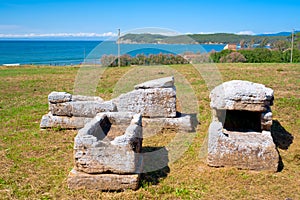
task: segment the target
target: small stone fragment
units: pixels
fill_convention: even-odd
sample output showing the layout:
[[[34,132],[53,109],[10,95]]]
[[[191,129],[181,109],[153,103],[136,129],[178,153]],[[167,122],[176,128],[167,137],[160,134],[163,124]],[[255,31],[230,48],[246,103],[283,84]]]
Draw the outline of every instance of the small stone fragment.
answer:
[[[72,100],[72,95],[66,92],[59,92],[53,91],[55,92],[51,92],[48,96],[48,101],[51,103],[61,103],[68,102]]]

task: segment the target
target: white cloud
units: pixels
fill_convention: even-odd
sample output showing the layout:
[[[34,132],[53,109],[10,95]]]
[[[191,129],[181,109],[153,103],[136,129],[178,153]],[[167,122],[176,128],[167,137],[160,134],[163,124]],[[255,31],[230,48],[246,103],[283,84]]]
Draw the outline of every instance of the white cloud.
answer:
[[[199,32],[196,34],[214,34],[216,32]]]
[[[113,37],[117,36],[117,34],[112,32],[109,32],[105,33],[100,33],[102,34],[96,33],[53,33],[39,34],[35,33],[23,34],[0,34],[0,38],[34,38],[51,37]]]
[[[236,33],[238,35],[255,35],[255,33],[251,31],[241,31]]]

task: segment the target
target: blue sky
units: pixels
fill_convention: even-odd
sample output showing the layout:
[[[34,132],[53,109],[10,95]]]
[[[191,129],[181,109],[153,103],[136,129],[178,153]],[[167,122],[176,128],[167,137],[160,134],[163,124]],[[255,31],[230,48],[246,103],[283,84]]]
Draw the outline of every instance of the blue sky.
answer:
[[[106,36],[115,35],[118,27],[123,31],[129,31],[133,29],[147,27],[155,27],[171,29],[181,33],[214,33],[218,32],[237,33],[266,33],[296,30],[300,30],[300,0],[208,0],[204,1],[200,0],[172,0],[73,0],[0,0],[0,37],[11,36],[24,36],[28,37],[33,36]]]

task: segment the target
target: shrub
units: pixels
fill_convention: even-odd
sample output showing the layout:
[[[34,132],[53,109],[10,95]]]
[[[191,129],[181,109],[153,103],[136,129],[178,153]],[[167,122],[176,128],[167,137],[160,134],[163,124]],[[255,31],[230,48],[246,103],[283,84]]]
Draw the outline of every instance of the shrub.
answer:
[[[244,50],[239,50],[238,52],[240,53],[246,58],[247,62],[252,63],[262,63],[271,62],[272,55],[271,50],[262,48],[254,48],[256,49]]]
[[[231,52],[231,53],[227,55],[220,58],[220,62],[223,63],[233,63],[246,62],[246,59],[241,53],[237,52]]]
[[[218,63],[222,57],[226,56],[233,52],[234,51],[230,50],[226,49],[227,50],[223,50],[219,52],[214,52],[210,53],[210,58],[211,58],[213,62]]]
[[[111,55],[103,55],[100,60],[102,65],[106,67],[117,66],[117,62],[116,59],[117,61],[117,56]]]

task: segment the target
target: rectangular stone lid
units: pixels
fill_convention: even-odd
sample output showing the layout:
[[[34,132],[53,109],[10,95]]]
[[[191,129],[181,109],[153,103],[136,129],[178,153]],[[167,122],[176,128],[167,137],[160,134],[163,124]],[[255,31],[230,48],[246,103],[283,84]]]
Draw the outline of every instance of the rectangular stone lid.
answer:
[[[234,81],[229,81],[222,84],[213,89],[210,94],[211,102],[211,108],[217,109],[236,110],[244,110],[260,112],[265,111],[267,106],[271,106],[273,102],[274,97],[274,93],[272,89],[264,86],[264,85],[247,81],[237,80],[232,80]]]
[[[168,77],[152,80],[139,84],[134,87],[136,89],[142,89],[159,88],[170,88],[174,87],[174,78],[175,77],[172,76]]]

